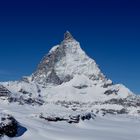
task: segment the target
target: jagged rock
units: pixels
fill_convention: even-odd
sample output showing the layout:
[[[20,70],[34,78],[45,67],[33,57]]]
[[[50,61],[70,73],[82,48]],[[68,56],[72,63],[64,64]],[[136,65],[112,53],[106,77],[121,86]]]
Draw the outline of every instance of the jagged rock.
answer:
[[[62,82],[53,69],[48,75],[48,77],[46,79],[46,83],[52,83],[58,85],[60,85]]]
[[[82,86],[74,86],[74,88],[81,89],[87,88],[89,86],[85,85],[80,85]]]
[[[65,121],[66,121],[68,120],[61,117],[57,117],[53,116],[44,117],[41,113],[39,117],[39,118],[44,119],[50,122]]]
[[[104,94],[108,95],[115,94],[117,95],[118,91],[119,90],[107,90],[107,92],[106,90]]]
[[[15,137],[17,133],[18,129],[18,122],[10,115],[4,114],[0,114],[0,137],[5,135],[9,137]]]
[[[60,79],[57,75],[54,69],[55,63],[57,63],[61,58],[65,56],[65,52],[64,47],[63,45],[61,48],[57,49],[54,51],[53,51],[44,57],[38,66],[38,68],[36,72],[34,73],[33,73],[32,77],[32,81],[35,81],[40,84],[45,85],[48,83],[60,84],[62,83]]]
[[[82,118],[80,119],[84,121],[85,120],[90,120],[92,117],[91,113],[89,113],[79,116]]]
[[[71,115],[67,117],[68,116],[59,117],[61,116],[46,116],[46,117],[42,115],[44,114],[40,114],[39,117],[40,118],[48,121],[51,122],[65,121],[71,124],[74,123],[79,123],[81,119],[83,121],[93,119],[97,116],[96,115],[92,113],[85,113],[85,114]]]
[[[20,89],[19,92],[23,93],[23,94],[31,96],[33,94],[31,93],[30,93],[24,90],[25,89]]]
[[[29,105],[33,105],[31,106],[36,105],[43,105],[44,103],[44,101],[42,99],[38,98],[34,98],[28,97],[30,98],[25,98],[22,96],[18,97],[20,98],[16,97],[9,97],[8,100],[10,103],[17,102],[21,105],[28,104]]]
[[[67,32],[64,34],[64,40],[70,40],[74,39],[70,32],[69,31],[65,31]]]
[[[79,123],[80,119],[80,115],[78,115],[72,116],[72,114],[67,122],[71,124],[72,123]]]
[[[22,81],[27,82],[25,83],[30,83],[30,82],[27,76],[23,76],[21,80]]]
[[[113,82],[111,80],[107,80],[107,82],[106,80],[103,86],[105,88],[106,88],[113,85]]]
[[[11,92],[5,87],[2,85],[0,85],[0,97],[6,97],[10,96]]]

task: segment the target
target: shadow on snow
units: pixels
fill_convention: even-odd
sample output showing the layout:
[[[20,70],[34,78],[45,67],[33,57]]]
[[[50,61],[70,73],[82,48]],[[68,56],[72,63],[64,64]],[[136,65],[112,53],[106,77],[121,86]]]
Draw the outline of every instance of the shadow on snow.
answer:
[[[19,137],[23,135],[27,130],[26,128],[20,125],[18,127],[18,132],[16,136],[17,137]]]

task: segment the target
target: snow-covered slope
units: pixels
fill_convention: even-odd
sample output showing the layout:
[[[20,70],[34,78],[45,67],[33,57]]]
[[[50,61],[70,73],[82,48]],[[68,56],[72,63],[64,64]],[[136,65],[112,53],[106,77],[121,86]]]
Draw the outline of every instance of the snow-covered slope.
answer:
[[[30,106],[30,107],[26,105],[22,106],[17,106],[16,104],[6,105],[0,103],[0,111],[4,113],[8,113],[13,115],[22,126],[22,127],[19,131],[18,129],[19,134],[15,137],[11,139],[14,140],[32,140],[30,139],[37,140],[139,140],[140,136],[140,119],[137,117],[131,117],[124,115],[119,116],[121,115],[115,116],[109,115],[102,117],[99,116],[92,120],[86,121],[79,121],[81,122],[75,124],[71,124],[64,122],[49,122],[45,120],[37,118],[38,114],[37,113],[42,111],[42,112],[46,110],[51,113],[53,114],[54,108],[55,107],[50,106],[45,108],[34,106]],[[56,114],[65,114],[62,112],[62,108],[58,107],[55,109],[57,110]],[[6,136],[1,139],[4,140],[12,140]],[[53,108],[52,112],[50,112],[51,108]],[[68,113],[66,112],[65,112],[66,115]]]

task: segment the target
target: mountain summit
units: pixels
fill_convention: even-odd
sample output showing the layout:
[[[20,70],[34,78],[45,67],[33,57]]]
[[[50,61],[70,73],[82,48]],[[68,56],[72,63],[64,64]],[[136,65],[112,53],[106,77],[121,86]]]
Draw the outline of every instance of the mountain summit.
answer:
[[[65,82],[67,82],[74,78],[75,75],[84,75],[90,79],[94,81],[95,80],[99,80],[106,81],[106,79],[104,75],[101,72],[94,60],[88,57],[85,52],[81,49],[80,44],[80,43],[76,41],[73,37],[70,32],[67,31],[64,35],[64,40],[58,45],[52,48],[48,54],[42,59],[35,73],[34,72],[31,79],[35,82],[42,85],[42,84],[45,85],[52,83],[53,84],[59,85]]]
[[[64,35],[64,40],[73,40],[74,39],[70,32],[68,31],[66,31]]]

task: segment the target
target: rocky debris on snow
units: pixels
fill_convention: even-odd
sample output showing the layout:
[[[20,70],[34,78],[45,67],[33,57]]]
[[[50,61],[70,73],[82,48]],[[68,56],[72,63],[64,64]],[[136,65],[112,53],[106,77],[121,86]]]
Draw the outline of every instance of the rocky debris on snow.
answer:
[[[19,91],[21,93],[26,94],[24,95],[29,95],[31,98],[32,93],[28,92],[21,88]]]
[[[121,105],[125,107],[140,107],[140,97],[136,96],[138,97],[130,96],[129,97],[122,99],[121,98],[119,99],[113,98],[104,102],[103,104],[113,104],[111,105],[116,104]]]
[[[83,113],[85,114],[75,115],[76,116],[71,115],[69,121],[68,119],[68,123],[79,123],[81,119],[81,121],[83,121],[93,119],[95,119],[96,115],[92,113]]]
[[[124,108],[120,110],[110,109],[101,109],[100,111],[103,115],[103,116],[107,114],[113,114],[111,115],[122,114],[128,114],[128,113],[127,109]]]
[[[12,97],[12,96],[8,98],[8,101],[11,103],[17,102],[18,103],[21,105],[27,104],[30,105],[34,106],[35,105],[43,105],[44,103],[44,101],[42,99],[38,98],[30,98],[32,97],[28,98],[24,98],[23,96],[17,97]]]
[[[50,122],[54,122],[63,121],[67,122],[71,124],[72,123],[79,123],[81,121],[90,120],[91,119],[95,119],[96,115],[92,113],[85,113],[76,115],[62,116],[53,116],[55,115],[51,116],[45,116],[42,114],[40,114],[39,118],[46,120]]]

